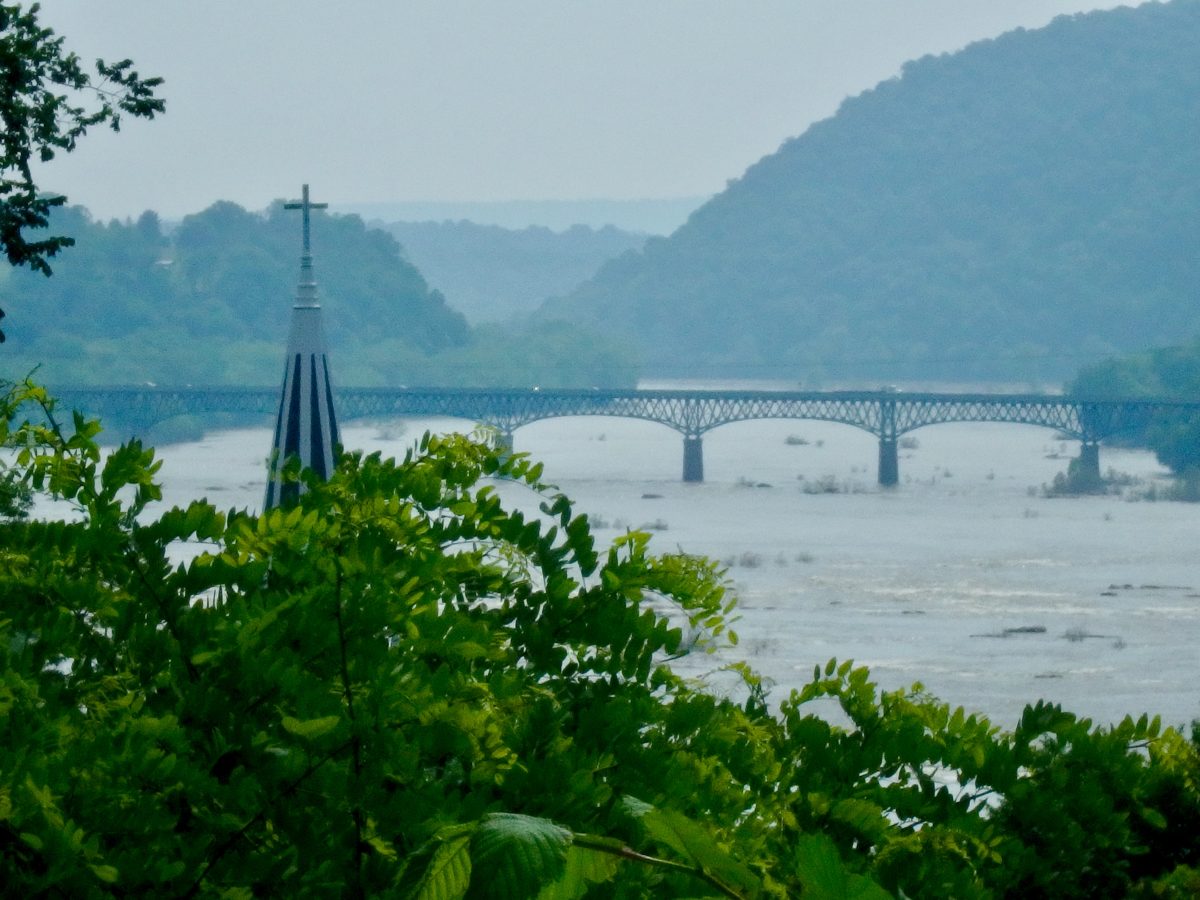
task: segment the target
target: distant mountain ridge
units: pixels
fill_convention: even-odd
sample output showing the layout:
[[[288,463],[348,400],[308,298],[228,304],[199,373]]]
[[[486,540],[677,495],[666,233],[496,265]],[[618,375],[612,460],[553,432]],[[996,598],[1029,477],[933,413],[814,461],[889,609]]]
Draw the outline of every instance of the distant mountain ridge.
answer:
[[[626,231],[654,234],[669,234],[681,225],[691,213],[707,199],[703,196],[627,199],[465,201],[379,201],[333,204],[332,211],[359,215],[370,223],[382,226],[392,222],[425,222],[466,221],[516,230],[537,226],[560,232],[580,224],[598,229],[610,226]]]
[[[517,230],[465,221],[395,222],[381,227],[399,240],[405,258],[418,268],[432,286],[442,292],[452,308],[462,313],[472,324],[501,321],[533,312],[546,297],[567,292],[594,274],[603,263],[630,250],[640,249],[648,237],[608,226],[597,229],[579,224],[560,232],[539,226]]]
[[[54,211],[54,232],[71,235],[77,242],[54,260],[51,279],[24,269],[0,268],[0,303],[7,311],[8,341],[0,358],[0,376],[17,380],[39,366],[38,378],[50,385],[126,383],[267,385],[278,383],[299,268],[300,221],[278,202],[259,214],[227,202],[219,202],[185,218],[167,233],[157,215],[148,211],[136,221],[97,223],[79,206]],[[637,379],[637,357],[592,333],[547,322],[521,329],[470,328],[467,322],[403,255],[392,235],[365,226],[359,217],[318,213],[312,222],[315,265],[335,385],[460,385],[631,386]]]
[[[544,306],[543,316],[588,322],[637,344],[649,375],[784,377],[809,380],[1060,379],[1107,353],[1173,343],[1200,330],[1200,0],[1179,1],[1058,18],[1042,30],[1013,32],[950,54],[906,64],[901,76],[844,102],[838,113],[788,142],[695,212],[678,231],[609,263],[589,282]]]

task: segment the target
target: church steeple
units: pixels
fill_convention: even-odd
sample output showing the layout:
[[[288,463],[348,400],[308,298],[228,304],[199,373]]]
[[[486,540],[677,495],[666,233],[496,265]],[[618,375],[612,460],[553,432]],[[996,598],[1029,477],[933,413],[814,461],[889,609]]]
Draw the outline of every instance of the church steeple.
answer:
[[[327,208],[326,203],[312,203],[309,198],[309,187],[305,183],[300,201],[283,204],[285,209],[302,210],[303,234],[300,274],[290,327],[281,396],[275,429],[264,506],[265,510],[294,503],[303,487],[298,483],[281,483],[280,472],[288,458],[298,457],[303,468],[310,469],[323,480],[333,472],[335,449],[339,442],[320,307],[312,264],[310,210]]]

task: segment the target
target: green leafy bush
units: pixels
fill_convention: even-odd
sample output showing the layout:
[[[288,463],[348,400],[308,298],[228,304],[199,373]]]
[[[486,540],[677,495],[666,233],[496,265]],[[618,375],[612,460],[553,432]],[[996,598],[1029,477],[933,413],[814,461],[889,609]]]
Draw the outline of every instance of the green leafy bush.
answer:
[[[94,421],[60,429],[45,391],[26,383],[6,395],[3,435],[23,483],[71,502],[77,513],[64,520],[0,523],[0,881],[10,895],[129,896],[387,895],[418,898],[791,897],[1181,896],[1195,883],[1200,815],[1195,744],[1145,718],[1103,729],[1044,703],[1030,707],[1012,735],[913,689],[880,693],[864,669],[831,661],[774,710],[759,677],[742,665],[739,696],[714,693],[672,671],[671,659],[691,649],[683,634],[701,633],[700,649],[726,642],[732,605],[715,565],[683,554],[651,555],[646,534],[630,533],[601,549],[568,500],[541,483],[539,466],[460,437],[427,438],[401,462],[347,453],[330,482],[312,485],[297,507],[257,516],[200,502],[159,513],[154,453],[134,442],[102,455]],[[500,502],[496,479],[521,482],[542,499],[540,516],[526,516]]]

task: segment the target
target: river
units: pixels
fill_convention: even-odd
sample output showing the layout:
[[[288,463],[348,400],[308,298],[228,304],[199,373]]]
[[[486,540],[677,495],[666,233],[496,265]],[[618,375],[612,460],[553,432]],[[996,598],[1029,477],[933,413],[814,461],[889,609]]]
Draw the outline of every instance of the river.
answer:
[[[593,520],[602,539],[634,527],[650,530],[658,550],[700,553],[724,562],[740,600],[739,645],[721,658],[702,657],[688,663],[696,673],[716,668],[723,659],[745,659],[773,682],[776,700],[809,678],[814,665],[835,656],[867,665],[884,688],[922,683],[932,694],[1011,727],[1026,702],[1043,697],[1103,723],[1149,711],[1176,725],[1200,716],[1195,680],[1200,656],[1200,505],[1105,497],[1048,498],[1042,489],[1079,449],[1042,428],[981,424],[937,425],[914,432],[916,444],[901,448],[901,485],[884,491],[875,486],[876,439],[838,423],[763,420],[723,426],[704,437],[706,483],[682,484],[682,439],[663,425],[622,419],[581,418],[541,421],[516,431],[517,448],[545,462],[545,478],[561,487]],[[205,495],[220,508],[260,506],[270,434],[265,428],[229,431],[161,449],[165,502],[178,504]],[[342,433],[347,446],[397,456],[424,431],[464,427],[449,419],[350,424]],[[1101,464],[1153,485],[1164,473],[1149,452],[1103,448]],[[533,506],[530,496],[505,486],[510,501]]]

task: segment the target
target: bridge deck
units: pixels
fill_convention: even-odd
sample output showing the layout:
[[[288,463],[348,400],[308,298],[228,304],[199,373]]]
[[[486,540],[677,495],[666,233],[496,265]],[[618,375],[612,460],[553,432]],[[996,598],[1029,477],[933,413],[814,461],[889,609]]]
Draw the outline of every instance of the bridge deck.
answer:
[[[1009,422],[1049,427],[1078,440],[1095,442],[1144,425],[1153,415],[1165,412],[1200,413],[1200,402],[1163,398],[1134,399],[1073,397],[1068,395],[838,391],[559,390],[460,388],[341,388],[335,393],[341,419],[405,416],[448,416],[492,424],[507,432],[540,419],[568,416],[615,416],[657,421],[686,435],[697,436],[724,424],[755,419],[820,419],[856,426],[884,439],[930,425],[951,422]],[[278,402],[278,388],[130,387],[86,388],[67,387],[56,392],[63,404],[146,428],[174,416],[220,413],[273,414]]]
[[[880,391],[750,391],[434,388],[342,388],[335,391],[339,419],[427,416],[456,417],[497,427],[509,441],[516,428],[542,419],[571,416],[603,416],[635,418],[661,423],[681,433],[685,439],[685,480],[702,480],[701,436],[712,429],[735,422],[759,419],[806,419],[839,422],[866,430],[880,439],[880,482],[896,484],[895,444],[900,435],[926,426],[955,422],[1001,422],[1044,426],[1083,443],[1086,466],[1098,466],[1097,444],[1114,436],[1143,429],[1163,414],[1200,416],[1200,402],[1163,398],[1121,399],[1036,394],[932,393]],[[62,388],[55,392],[63,404],[99,417],[130,433],[143,433],[158,423],[177,416],[228,413],[266,416],[275,413],[279,400],[278,388],[184,387]]]

